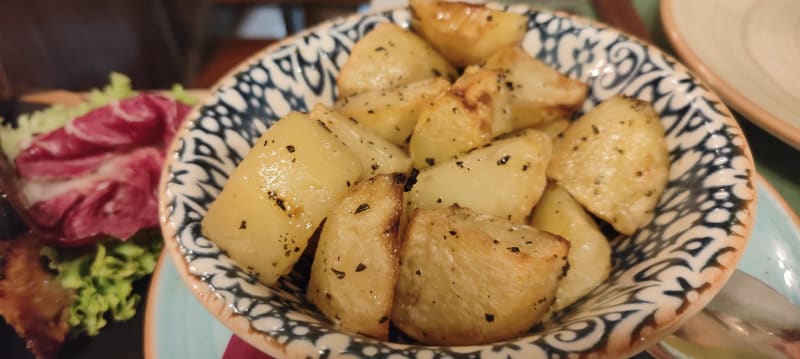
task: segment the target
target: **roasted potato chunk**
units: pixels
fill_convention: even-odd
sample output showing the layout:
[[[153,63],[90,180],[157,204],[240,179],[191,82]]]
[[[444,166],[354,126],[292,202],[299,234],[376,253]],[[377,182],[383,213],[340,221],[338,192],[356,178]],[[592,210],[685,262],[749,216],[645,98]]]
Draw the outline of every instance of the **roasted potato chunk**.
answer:
[[[492,142],[490,146],[480,148],[458,157],[435,165],[423,170],[418,174],[416,183],[407,194],[410,209],[448,207],[454,203],[481,213],[507,219],[516,223],[525,223],[533,207],[539,199],[547,183],[545,173],[551,154],[552,143],[545,134],[530,130],[517,136]]]
[[[388,90],[377,90],[365,92],[341,99],[336,102],[335,109],[344,115],[357,120],[359,124],[372,130],[390,142],[400,147],[406,147],[422,107],[426,102],[447,90],[450,86],[450,82],[444,78],[439,77],[412,83]]]
[[[388,334],[390,312],[398,273],[400,240],[397,235],[402,208],[402,191],[405,178],[401,175],[379,175],[355,186],[342,201],[334,207],[323,227],[312,266],[307,292],[308,299],[320,309],[325,316],[339,326],[347,330],[385,340]]]
[[[428,41],[451,63],[458,67],[465,67],[469,65],[482,64],[495,52],[506,47],[519,45],[526,31],[526,19],[523,15],[489,9],[483,5],[472,4],[461,2],[454,2],[431,0],[411,0],[410,5],[413,17],[412,28]]]
[[[579,109],[586,98],[588,89],[587,85],[581,81],[569,78],[530,55],[519,47],[508,47],[499,51],[489,58],[484,68],[502,71],[506,74],[506,83],[510,89],[510,99],[512,118],[514,129],[520,129],[534,126],[554,120],[568,118],[574,111]]]
[[[361,179],[364,180],[377,174],[396,173],[408,173],[411,168],[411,159],[404,151],[376,134],[319,103],[310,114],[311,119],[319,121],[350,149],[362,165]]]
[[[565,189],[590,212],[609,223],[619,232],[629,235],[642,225],[648,222],[659,197],[666,185],[669,174],[669,161],[664,129],[652,105],[644,101],[617,95],[602,103],[572,124],[555,143],[552,159],[547,170],[547,175]]]
[[[611,267],[611,251],[608,241],[599,229],[593,218],[563,189],[554,184],[549,184],[532,214],[530,224],[537,228],[560,236],[570,242],[570,250],[568,256],[570,268],[567,274],[560,282],[552,310],[560,310],[568,306],[592,290],[608,277]]]
[[[305,248],[308,240],[330,209],[347,191],[350,183],[355,183],[361,173],[361,166],[355,155],[328,130],[318,122],[310,119],[308,115],[292,112],[268,129],[230,175],[223,190],[211,205],[201,224],[203,233],[221,248],[242,267],[253,273],[263,283],[271,285],[282,275],[289,272]]]
[[[337,79],[338,93],[339,97],[346,97],[358,93],[376,90],[384,90],[426,79],[444,76],[453,79],[457,77],[457,71],[435,50],[429,44],[413,33],[395,24],[389,23],[380,23],[352,47],[350,56],[341,69]]]
[[[400,270],[392,312],[393,323],[406,334],[425,344],[444,345],[475,345],[513,338],[526,332],[546,314],[555,296],[557,286],[567,268],[568,242],[559,237],[526,225],[516,225],[499,218],[477,214],[468,209],[455,207],[421,210],[411,213],[407,236],[402,246]]]
[[[433,99],[421,112],[410,141],[409,150],[415,168],[424,168],[440,161],[450,159],[461,153],[488,143],[492,137],[511,131],[511,119],[508,104],[508,90],[504,85],[504,75],[497,71],[490,71],[470,67],[451,87],[448,91]]]

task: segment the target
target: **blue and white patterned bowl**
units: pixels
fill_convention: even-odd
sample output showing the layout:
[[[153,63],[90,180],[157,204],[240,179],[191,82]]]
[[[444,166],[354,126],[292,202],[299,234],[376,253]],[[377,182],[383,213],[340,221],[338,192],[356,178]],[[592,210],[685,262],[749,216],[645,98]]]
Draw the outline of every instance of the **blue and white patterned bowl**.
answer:
[[[590,84],[590,96],[583,105],[584,112],[618,92],[653,102],[666,129],[671,163],[669,183],[655,211],[654,220],[630,237],[612,241],[613,267],[609,279],[582,300],[521,338],[489,345],[458,347],[437,347],[380,341],[338,331],[306,301],[297,274],[282,279],[278,286],[268,287],[254,281],[201,233],[200,220],[225,183],[226,178],[257,138],[275,121],[292,110],[308,111],[317,102],[331,104],[336,96],[335,79],[353,44],[380,22],[390,21],[407,26],[411,18],[408,9],[354,16],[322,24],[262,51],[235,69],[219,85],[211,97],[190,116],[170,150],[161,185],[161,219],[164,238],[181,275],[202,303],[237,335],[267,353],[277,357],[376,357],[561,358],[574,355],[597,357],[623,357],[639,352],[680,326],[685,319],[702,308],[721,287],[733,271],[752,230],[755,205],[752,156],[742,132],[718,97],[672,58],[653,47],[604,26],[580,18],[534,10],[524,6],[488,5],[492,7],[526,15],[529,20],[523,48],[554,68]]]

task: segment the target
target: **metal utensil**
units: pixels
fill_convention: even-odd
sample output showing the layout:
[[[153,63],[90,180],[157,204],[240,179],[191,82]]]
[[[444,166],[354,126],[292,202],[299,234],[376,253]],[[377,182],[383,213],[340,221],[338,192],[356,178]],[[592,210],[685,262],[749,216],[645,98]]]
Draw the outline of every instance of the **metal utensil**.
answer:
[[[649,354],[659,359],[674,358],[786,358],[800,359],[800,308],[789,302],[787,298],[757,279],[741,271],[737,270],[723,288],[702,311],[687,321],[678,331],[648,350]]]

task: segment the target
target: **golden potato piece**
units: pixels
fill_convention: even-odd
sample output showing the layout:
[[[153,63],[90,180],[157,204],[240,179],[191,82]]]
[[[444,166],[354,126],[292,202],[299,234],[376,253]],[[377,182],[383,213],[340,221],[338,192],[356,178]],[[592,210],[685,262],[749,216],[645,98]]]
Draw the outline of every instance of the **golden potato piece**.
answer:
[[[586,84],[578,80],[569,78],[530,55],[519,47],[508,47],[499,51],[487,60],[485,68],[503,71],[506,75],[507,86],[511,88],[510,99],[512,118],[514,129],[526,128],[550,121],[568,118],[574,111],[578,110],[586,98],[588,89]]]
[[[376,90],[384,90],[426,79],[444,76],[453,79],[457,78],[457,71],[435,50],[421,38],[409,31],[395,24],[389,23],[382,23],[375,26],[373,30],[367,34],[352,47],[350,56],[341,69],[337,78],[338,92],[339,97],[346,97],[358,93]]]
[[[318,121],[323,124],[340,140],[350,149],[362,165],[361,180],[369,178],[377,174],[396,173],[408,173],[411,168],[411,159],[403,150],[374,133],[321,104],[317,104],[309,115],[311,119]]]
[[[526,332],[546,314],[553,300],[559,282],[567,268],[568,242],[559,237],[526,225],[516,225],[499,218],[477,214],[468,209],[455,207],[421,210],[411,214],[407,236],[402,246],[400,270],[392,313],[392,322],[402,331],[422,343],[438,345],[475,345],[513,338]]]
[[[551,154],[552,145],[550,139],[544,134],[530,130],[517,136],[492,142],[490,146],[480,148],[451,160],[437,164],[421,171],[417,177],[416,183],[407,194],[410,209],[448,207],[454,204],[469,208],[477,212],[507,219],[516,223],[526,223],[528,216],[540,197],[547,183],[545,173]]]
[[[336,102],[335,109],[345,116],[355,119],[360,124],[372,130],[390,142],[400,147],[406,147],[420,112],[425,103],[450,88],[450,82],[444,78],[438,77],[412,83],[388,90],[377,90],[365,92],[341,99]]]
[[[590,212],[608,222],[619,232],[629,235],[651,218],[653,210],[667,182],[669,174],[669,161],[664,129],[652,105],[644,101],[616,95],[604,102],[572,124],[555,143],[552,159],[547,170],[547,175],[565,189]]]
[[[608,241],[599,229],[593,218],[563,189],[554,184],[549,184],[532,214],[530,224],[537,228],[560,236],[570,242],[570,249],[568,257],[570,268],[567,274],[560,282],[552,310],[560,310],[575,302],[596,287],[608,277],[611,267],[611,251]]]
[[[527,19],[522,15],[489,9],[483,5],[472,4],[461,2],[454,2],[430,0],[411,0],[410,5],[413,17],[412,28],[433,45],[449,62],[458,67],[464,67],[477,64],[482,64],[495,52],[506,47],[519,45],[527,29],[526,24]]]
[[[307,293],[308,299],[320,309],[325,316],[339,326],[347,330],[385,340],[388,334],[390,312],[398,273],[400,240],[397,235],[402,206],[402,191],[405,178],[401,175],[379,175],[359,184],[332,210],[323,227],[312,266]]]
[[[511,119],[508,104],[508,90],[504,85],[504,76],[501,72],[469,68],[451,87],[448,91],[435,98],[422,110],[409,143],[409,151],[415,168],[425,168],[437,162],[452,158],[461,153],[488,143],[492,137],[511,131]]]
[[[257,276],[260,281],[268,285],[273,284],[280,276],[289,272],[305,249],[309,238],[334,204],[346,193],[351,183],[355,183],[361,173],[361,165],[351,151],[324,127],[304,114],[292,112],[268,129],[228,178],[223,190],[212,204],[202,221],[202,232],[221,248],[243,268]]]

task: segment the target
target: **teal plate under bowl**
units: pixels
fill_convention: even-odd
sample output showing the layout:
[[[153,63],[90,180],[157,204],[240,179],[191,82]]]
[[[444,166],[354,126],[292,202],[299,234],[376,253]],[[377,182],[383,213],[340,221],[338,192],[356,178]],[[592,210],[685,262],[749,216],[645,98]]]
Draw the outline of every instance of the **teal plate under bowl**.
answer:
[[[162,253],[160,264],[153,276],[146,310],[145,337],[145,353],[147,359],[218,359],[222,357],[232,333],[220,323],[201,305],[179,277],[178,273],[170,258]],[[763,281],[786,296],[800,308],[800,291],[795,290],[800,284],[800,223],[782,199],[763,178],[758,177],[757,186],[758,203],[753,236],[739,264],[740,269]]]

